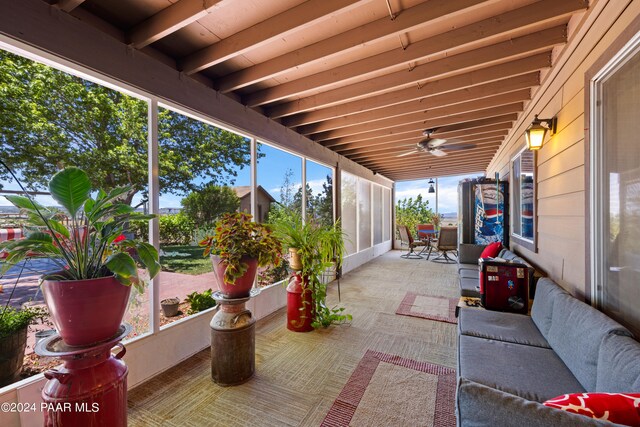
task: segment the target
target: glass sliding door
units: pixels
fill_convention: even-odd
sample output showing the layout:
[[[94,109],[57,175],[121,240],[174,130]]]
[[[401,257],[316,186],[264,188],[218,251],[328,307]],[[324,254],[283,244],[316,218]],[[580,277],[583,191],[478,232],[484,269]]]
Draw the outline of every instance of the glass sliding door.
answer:
[[[640,49],[637,45],[612,61],[594,81],[592,93],[593,128],[591,154],[592,199],[594,208],[592,212],[593,247],[592,272],[592,289],[600,308],[636,333],[640,333],[640,311],[637,306],[640,299],[640,147],[637,136],[640,131]]]

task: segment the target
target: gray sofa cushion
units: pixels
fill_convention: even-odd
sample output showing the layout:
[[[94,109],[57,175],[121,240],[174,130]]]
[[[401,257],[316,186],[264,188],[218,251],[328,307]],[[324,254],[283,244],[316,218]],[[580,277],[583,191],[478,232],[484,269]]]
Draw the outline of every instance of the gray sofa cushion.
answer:
[[[478,271],[478,264],[469,264],[459,263],[458,266],[458,273],[459,273],[463,270],[474,270]]]
[[[459,427],[465,427],[571,427],[580,426],[595,427],[616,426],[611,423],[594,419],[545,406],[540,403],[527,400],[511,394],[470,381],[464,378],[460,378],[457,385],[456,402],[456,413]]]
[[[596,383],[595,391],[602,392],[629,392],[640,393],[640,362],[640,344],[634,339],[628,336],[612,334],[605,337],[600,347],[597,370]]]
[[[479,285],[479,281],[480,273],[477,266],[475,270],[463,269],[459,270],[459,276],[462,278],[476,279]]]
[[[485,247],[485,245],[481,245],[464,243],[460,243],[458,246],[458,262],[461,264],[473,264],[477,265],[477,262],[481,254]]]
[[[554,298],[553,312],[551,326],[545,337],[553,349],[569,368],[586,390],[593,391],[596,387],[596,370],[600,347],[605,336],[611,333],[630,334],[628,330],[596,309],[567,294],[560,294]]]
[[[559,357],[551,349],[510,343],[464,335],[459,335],[458,362],[458,376],[491,387],[519,396],[526,399],[541,402],[566,393],[584,392],[585,390]]]
[[[505,313],[485,310],[481,310],[466,308],[462,308],[459,313],[458,322],[458,329],[460,334],[491,339],[501,341],[527,345],[546,348],[550,348],[549,344],[532,321],[531,317],[513,313]]]
[[[560,295],[568,295],[567,292],[554,282],[547,278],[541,278],[538,282],[531,312],[532,319],[542,334],[546,337],[551,327],[553,311],[553,305],[556,297]]]
[[[479,281],[476,277],[475,279],[469,278],[459,278],[459,283],[461,296],[466,297],[473,297],[478,298],[480,297],[479,290],[476,289],[479,285]]]

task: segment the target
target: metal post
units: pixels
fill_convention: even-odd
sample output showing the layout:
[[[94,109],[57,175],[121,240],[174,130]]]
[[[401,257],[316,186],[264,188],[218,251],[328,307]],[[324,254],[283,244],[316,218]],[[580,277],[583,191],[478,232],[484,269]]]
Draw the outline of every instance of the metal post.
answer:
[[[250,165],[250,185],[251,189],[250,198],[251,207],[250,211],[255,221],[262,220],[259,218],[255,218],[258,212],[257,207],[257,142],[255,137],[250,137],[250,152],[251,156]]]
[[[306,219],[307,203],[306,184],[307,180],[306,175],[306,157],[301,157],[302,165],[301,181],[302,189],[301,188],[302,194],[301,202],[302,204],[301,209],[302,219],[304,224]]]
[[[439,214],[438,197],[438,179],[436,176],[435,181],[435,204],[436,214]]]
[[[160,191],[159,176],[159,154],[158,131],[158,103],[157,99],[151,99],[148,105],[148,163],[149,185],[149,210],[150,214],[159,215],[159,195]],[[152,333],[158,333],[160,328],[160,320],[158,314],[160,307],[160,275],[157,275],[152,281],[150,288],[150,323],[152,327]],[[159,251],[159,218],[156,217],[149,222],[149,242]]]

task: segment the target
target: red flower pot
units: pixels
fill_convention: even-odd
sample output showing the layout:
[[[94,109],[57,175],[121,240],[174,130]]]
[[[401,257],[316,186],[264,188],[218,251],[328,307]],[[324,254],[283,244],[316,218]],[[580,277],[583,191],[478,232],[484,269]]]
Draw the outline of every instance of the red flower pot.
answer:
[[[52,319],[57,330],[66,344],[72,346],[88,346],[113,337],[118,331],[128,304],[131,287],[123,285],[113,276],[102,278],[64,281],[48,280],[43,281],[42,290]]]
[[[302,276],[299,274],[294,274],[289,283],[286,289],[287,293],[287,328],[292,331],[297,332],[308,332],[314,329],[311,324],[313,319],[313,303],[312,292],[309,288],[308,279],[305,278],[304,285]]]
[[[228,265],[221,261],[217,255],[212,255],[211,257],[218,284],[218,288],[224,297],[232,299],[249,297],[250,292],[253,286],[257,271],[258,262],[256,258],[244,257],[241,258],[241,262],[248,264],[248,268],[244,275],[237,279],[234,284],[227,284],[224,280],[224,274]]]

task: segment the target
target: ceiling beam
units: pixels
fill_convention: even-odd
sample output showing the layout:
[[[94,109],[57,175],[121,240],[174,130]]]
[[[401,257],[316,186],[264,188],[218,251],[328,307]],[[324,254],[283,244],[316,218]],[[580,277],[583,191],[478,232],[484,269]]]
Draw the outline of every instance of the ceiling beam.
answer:
[[[438,128],[438,135],[443,134],[440,132],[449,132],[464,131],[473,132],[474,129],[492,125],[506,125],[510,128],[512,124],[518,117],[518,113],[509,113],[498,116],[480,119],[444,126]],[[345,138],[340,138],[333,141],[341,145],[340,150],[347,150],[355,148],[369,147],[386,144],[401,140],[405,140],[406,137],[417,138],[423,137],[423,128],[400,133],[395,132],[388,135],[352,142],[345,142]]]
[[[174,3],[132,28],[127,35],[130,45],[138,49],[140,49],[156,41],[173,33],[210,13],[222,0],[181,0]]]
[[[86,0],[59,0],[56,4],[57,7],[62,10],[66,12],[70,12],[74,9],[81,5]]]
[[[445,107],[432,109],[370,122],[331,130],[324,132],[313,134],[309,138],[315,141],[322,141],[349,136],[381,129],[385,129],[412,123],[426,123],[430,121],[445,119],[466,113],[494,108],[530,100],[531,92],[528,88],[517,91],[453,105]]]
[[[434,128],[487,118],[490,118],[523,111],[524,106],[521,102],[501,106],[438,118],[433,120],[424,121],[383,129],[379,129],[348,136],[324,141],[323,146],[334,148],[352,142],[363,141],[372,145],[376,144],[375,138],[394,135]]]
[[[467,171],[471,172],[476,171],[484,171],[492,158],[483,158],[473,162],[458,162],[435,164],[430,164],[426,161],[424,165],[408,169],[404,169],[372,168],[373,171],[388,177],[395,177],[392,179],[417,179],[415,177],[424,174],[428,177],[440,176],[440,174],[446,171]]]
[[[313,98],[306,98],[293,102],[281,104],[266,109],[266,114],[273,118],[283,118],[282,123],[287,126],[297,126],[392,105],[413,100],[416,100],[476,85],[543,69],[551,66],[551,52],[546,52],[462,74],[451,77],[439,79],[422,84],[418,84],[405,88],[337,105],[317,109],[313,111],[307,111],[314,108]]]
[[[407,152],[416,148],[417,139],[406,143],[392,146],[374,151],[367,151],[364,149],[349,150],[349,152],[340,151],[340,154],[354,161],[358,162],[365,159],[371,160],[380,158],[385,159],[391,156]],[[447,147],[458,145],[472,144],[477,145],[484,142],[493,142],[497,140],[502,140],[508,134],[508,130],[493,132],[478,136],[473,136],[462,138],[455,140],[448,140]]]
[[[238,89],[264,80],[320,59],[348,51],[384,38],[401,34],[422,26],[429,25],[448,18],[453,14],[486,2],[486,0],[459,0],[455,2],[450,0],[430,0],[400,12],[395,18],[391,19],[387,16],[341,33],[315,43],[241,70],[235,72],[219,79],[216,83],[217,89],[224,93]]]
[[[410,71],[406,70],[394,72],[377,77],[325,91],[310,97],[311,108],[317,108],[336,103],[347,102],[363,96],[372,96],[377,94],[428,80],[432,80],[450,75],[487,67],[550,50],[554,47],[566,43],[566,24],[549,29],[519,37],[506,41],[436,60],[417,66]],[[250,95],[244,99],[246,104],[252,107],[275,101],[277,97],[266,96],[262,91]],[[314,88],[312,83],[309,87]]]
[[[463,89],[415,101],[355,114],[308,125],[296,128],[296,131],[304,135],[309,135],[317,133],[395,117],[407,117],[412,114],[421,112],[425,113],[430,109],[435,114],[436,110],[443,111],[447,108],[454,110],[456,106],[473,105],[483,99],[494,98],[503,93],[508,101],[528,99],[529,94],[519,99],[515,99],[517,93],[524,95],[525,91],[530,93],[530,88],[538,85],[538,73],[529,74]]]
[[[494,152],[500,145],[503,139],[495,139],[476,144],[473,144],[475,147],[457,151],[455,150],[447,151],[448,144],[441,149],[447,153],[446,159],[454,159],[458,157],[465,157],[469,160],[474,158],[478,155],[485,154],[489,152]],[[417,162],[419,163],[428,154],[423,152],[417,152],[404,157],[391,156],[387,156],[384,158],[378,158],[364,159],[357,161],[359,164],[366,165],[410,165]],[[402,154],[401,152],[397,154]]]
[[[483,165],[475,168],[446,168],[432,171],[428,170],[414,173],[410,175],[382,175],[394,181],[407,181],[431,178],[435,176],[440,177],[467,175],[477,173],[483,175],[487,165]]]
[[[495,153],[495,148],[493,151],[485,154],[477,155],[472,159],[466,158],[462,158],[450,159],[449,156],[445,157],[436,157],[425,153],[422,160],[409,164],[409,163],[397,165],[371,164],[366,167],[372,170],[380,171],[384,174],[391,172],[400,173],[407,172],[411,172],[419,170],[424,170],[429,167],[462,166],[481,164],[487,164],[493,157]]]
[[[436,54],[459,48],[468,44],[476,44],[480,40],[493,38],[501,34],[507,34],[516,30],[539,28],[549,22],[566,24],[573,11],[586,8],[585,0],[542,0],[535,3],[471,24],[412,43],[403,49],[394,49],[350,63],[259,91],[247,97],[248,105],[253,106],[260,105],[308,92],[310,87],[315,89],[385,70],[397,69],[401,65],[407,65],[412,62],[421,61]]]
[[[190,75],[213,66],[251,50],[256,49],[277,38],[282,37],[296,30],[308,27],[320,21],[330,19],[335,15],[349,10],[357,6],[360,0],[308,0],[299,5],[263,21],[221,40],[213,45],[206,47],[183,58],[179,62],[180,69]]]
[[[373,146],[357,148],[345,150],[339,150],[343,155],[348,156],[356,154],[375,154],[379,152],[384,152],[399,147],[409,147],[413,146],[425,136],[421,132],[416,132],[411,138],[407,138]],[[434,137],[455,141],[466,141],[475,138],[483,138],[487,135],[491,135],[508,134],[512,124],[510,122],[501,124],[489,126],[475,130],[466,131],[457,133],[457,136],[449,136],[443,135],[438,132]],[[449,134],[456,135],[456,131]]]

